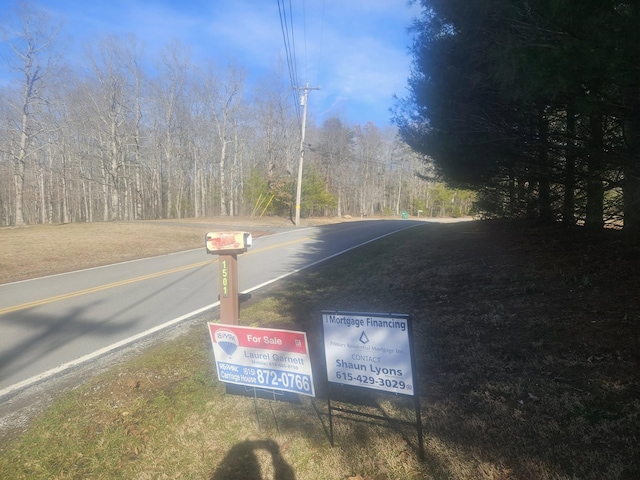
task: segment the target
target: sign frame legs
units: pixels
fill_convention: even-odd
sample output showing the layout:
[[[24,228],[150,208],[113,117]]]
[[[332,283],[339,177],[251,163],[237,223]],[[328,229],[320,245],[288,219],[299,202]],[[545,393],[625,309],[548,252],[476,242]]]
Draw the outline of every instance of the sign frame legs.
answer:
[[[413,395],[416,422],[412,422],[379,415],[372,414],[344,408],[332,406],[331,401],[330,384],[327,387],[327,399],[329,423],[329,427],[330,445],[334,448],[333,417],[332,411],[336,411],[353,415],[384,421],[390,423],[397,423],[414,427],[417,431],[418,443],[418,455],[421,460],[424,460],[425,456],[423,431],[420,401],[419,395]]]

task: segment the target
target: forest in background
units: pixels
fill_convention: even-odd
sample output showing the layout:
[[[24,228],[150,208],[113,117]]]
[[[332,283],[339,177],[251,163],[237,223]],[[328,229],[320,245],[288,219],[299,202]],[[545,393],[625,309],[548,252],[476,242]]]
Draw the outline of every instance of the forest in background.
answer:
[[[582,224],[590,231],[601,231],[604,225],[622,226],[628,241],[640,242],[640,2],[633,0],[476,0],[420,0],[424,14],[413,24],[415,39],[412,51],[414,60],[408,97],[397,101],[394,114],[403,139],[416,151],[434,158],[436,169],[448,183],[477,191],[479,209],[488,217],[527,218],[545,222],[561,221],[568,225]]]
[[[11,53],[5,60],[5,70],[12,72],[12,81],[0,85],[0,225],[12,225],[237,215],[292,215],[300,146],[301,124],[282,68],[275,67],[272,74],[249,86],[245,69],[239,64],[194,63],[186,46],[171,41],[156,58],[148,58],[135,36],[102,38],[86,46],[81,65],[70,65],[58,41],[61,22],[26,2],[3,26],[3,41]],[[351,126],[336,116],[316,125],[311,115],[307,125],[301,211],[302,216],[372,216],[389,215],[456,216],[469,215],[474,195],[461,190],[452,190],[434,181],[425,157],[410,150],[393,127],[381,129],[372,124]]]

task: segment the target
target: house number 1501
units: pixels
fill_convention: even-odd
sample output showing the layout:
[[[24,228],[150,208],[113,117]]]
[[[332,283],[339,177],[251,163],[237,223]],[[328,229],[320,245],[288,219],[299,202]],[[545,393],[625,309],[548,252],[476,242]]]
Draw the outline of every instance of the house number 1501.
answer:
[[[229,283],[228,264],[228,260],[222,260],[221,265],[221,274],[222,296],[224,297],[229,297]]]

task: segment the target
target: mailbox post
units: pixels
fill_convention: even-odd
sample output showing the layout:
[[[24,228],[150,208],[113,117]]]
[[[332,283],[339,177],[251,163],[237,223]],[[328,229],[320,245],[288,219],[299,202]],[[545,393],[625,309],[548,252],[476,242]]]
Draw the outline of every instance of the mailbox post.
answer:
[[[246,252],[247,248],[251,246],[252,240],[251,234],[246,232],[208,232],[205,237],[206,252],[209,254],[219,255],[219,281],[220,303],[220,323],[238,325],[239,323],[239,300],[237,266],[237,254]]]

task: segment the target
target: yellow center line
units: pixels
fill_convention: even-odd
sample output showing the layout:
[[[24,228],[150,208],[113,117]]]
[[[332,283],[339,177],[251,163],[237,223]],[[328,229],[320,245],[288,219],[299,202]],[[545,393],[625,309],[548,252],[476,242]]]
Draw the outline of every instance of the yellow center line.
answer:
[[[151,279],[170,274],[199,267],[217,262],[217,258],[187,265],[142,276],[90,288],[56,296],[30,302],[0,309],[0,316],[5,314],[52,303],[76,297],[101,291]],[[312,237],[305,237],[300,239],[274,245],[254,250],[247,250],[249,254],[257,253],[284,246],[309,240]]]
[[[216,260],[205,261],[155,273],[133,278],[112,283],[52,297],[47,298],[5,308],[0,310],[0,315],[34,307],[48,304],[88,294],[138,282],[147,280],[165,275],[203,266],[215,262]]]
[[[293,240],[287,242],[275,244],[274,245],[253,250],[254,249],[250,249],[243,255],[248,255],[258,253],[272,249],[281,247],[310,240],[314,237],[307,236],[299,239]]]

